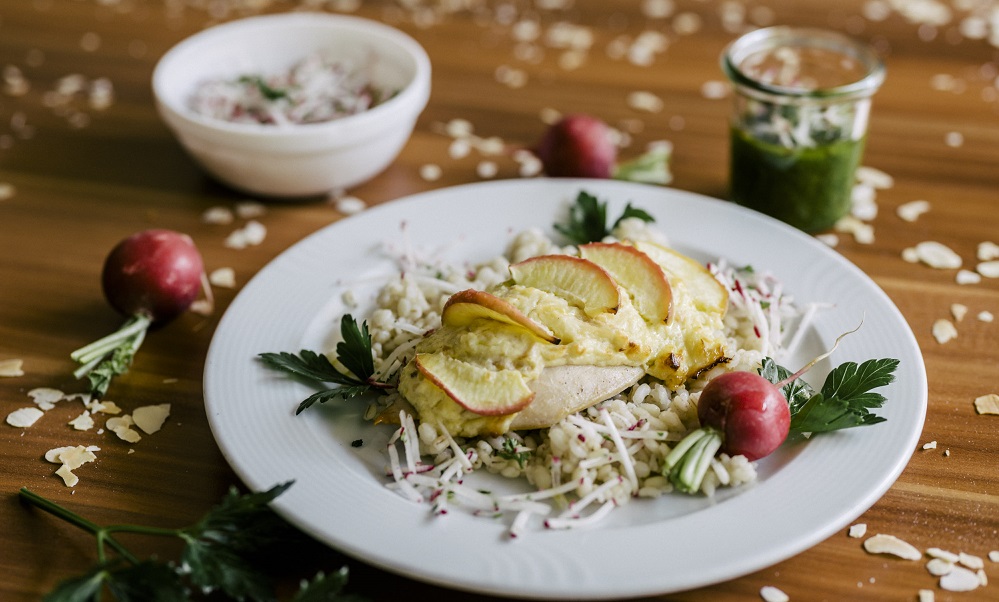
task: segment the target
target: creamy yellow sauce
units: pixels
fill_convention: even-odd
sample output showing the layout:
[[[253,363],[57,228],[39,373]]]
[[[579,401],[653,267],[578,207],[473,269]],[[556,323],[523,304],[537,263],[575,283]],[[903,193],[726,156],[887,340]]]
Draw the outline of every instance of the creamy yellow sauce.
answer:
[[[515,370],[522,374],[528,384],[537,379],[544,367],[565,365],[638,366],[673,390],[703,369],[721,361],[726,353],[722,322],[724,311],[704,311],[681,279],[663,266],[673,291],[673,319],[668,323],[651,324],[638,313],[627,291],[623,289],[618,309],[589,316],[581,309],[558,295],[531,287],[507,284],[491,289],[490,293],[508,302],[534,321],[546,327],[560,340],[557,344],[545,341],[523,328],[483,317],[459,328],[443,326],[425,337],[416,347],[417,354],[441,353],[490,370]],[[442,425],[457,437],[507,433],[517,412],[496,416],[481,415],[465,409],[427,378],[411,362],[400,372],[399,393],[417,409],[420,420]]]

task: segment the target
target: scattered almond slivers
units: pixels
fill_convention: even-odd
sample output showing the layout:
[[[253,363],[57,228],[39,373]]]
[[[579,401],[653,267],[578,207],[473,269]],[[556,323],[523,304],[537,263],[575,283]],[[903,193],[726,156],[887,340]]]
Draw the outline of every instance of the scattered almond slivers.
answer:
[[[790,598],[785,592],[773,586],[763,586],[760,591],[760,598],[766,602],[789,602]]]
[[[993,393],[978,397],[974,401],[976,412],[981,415],[986,414],[999,415],[999,395]]]
[[[170,404],[159,404],[157,405],[143,406],[135,409],[131,416],[134,425],[147,434],[152,434],[160,430],[170,413],[171,408]]]
[[[6,418],[7,424],[17,428],[27,428],[33,425],[45,412],[36,407],[23,407],[15,410],[9,413]]]
[[[867,529],[867,525],[863,523],[859,523],[851,526],[848,532],[848,536],[852,538],[859,538],[863,537],[866,533]]]
[[[16,377],[24,375],[23,366],[23,360],[19,359],[9,359],[5,360],[0,360],[0,377]]]
[[[922,553],[916,548],[910,544],[892,535],[881,534],[877,534],[864,541],[863,546],[868,553],[875,554],[887,554],[908,560],[918,560],[922,558]]]
[[[105,425],[107,429],[112,431],[121,439],[130,443],[135,443],[142,439],[139,432],[131,428],[135,424],[130,414],[123,414],[125,415],[113,417],[108,419]]]
[[[932,326],[932,334],[938,343],[944,344],[957,337],[958,333],[956,327],[950,320],[944,319],[937,319]]]
[[[61,477],[67,487],[73,487],[79,482],[79,478],[72,471],[86,463],[93,462],[96,458],[95,452],[101,449],[96,446],[79,446],[69,446],[51,449],[45,455],[46,461],[56,464],[61,464],[60,468],[56,470],[56,474]]]
[[[915,247],[908,248],[903,250],[903,259],[910,262],[921,262],[930,267],[937,269],[956,269],[960,268],[963,262],[960,256],[955,252],[944,244],[933,241],[926,241],[918,243]]]
[[[903,220],[907,222],[914,222],[918,220],[920,216],[929,211],[930,205],[928,201],[922,200],[916,200],[900,205],[896,210],[897,215]]]

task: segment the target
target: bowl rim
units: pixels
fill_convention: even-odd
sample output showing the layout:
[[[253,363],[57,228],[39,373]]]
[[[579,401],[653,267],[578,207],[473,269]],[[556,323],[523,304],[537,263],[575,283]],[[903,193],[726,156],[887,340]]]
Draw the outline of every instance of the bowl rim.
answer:
[[[182,39],[166,51],[157,62],[152,73],[152,91],[157,104],[175,118],[204,132],[224,133],[255,138],[281,138],[290,136],[323,135],[347,127],[361,127],[366,122],[378,123],[399,105],[411,104],[418,115],[428,102],[431,70],[430,60],[424,48],[408,34],[382,22],[358,16],[306,11],[296,11],[246,17],[211,26]],[[412,78],[391,98],[365,111],[325,122],[279,126],[264,124],[236,123],[199,115],[173,101],[171,95],[165,93],[164,74],[173,60],[184,51],[212,37],[243,29],[268,27],[275,24],[325,26],[337,29],[349,28],[375,34],[399,47],[413,60],[415,67]]]

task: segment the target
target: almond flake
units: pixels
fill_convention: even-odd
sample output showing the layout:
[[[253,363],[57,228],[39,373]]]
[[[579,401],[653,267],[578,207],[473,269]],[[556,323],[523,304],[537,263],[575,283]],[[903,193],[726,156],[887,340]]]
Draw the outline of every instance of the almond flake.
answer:
[[[916,253],[920,261],[929,266],[938,269],[956,269],[961,267],[962,263],[961,257],[951,249],[941,243],[933,241],[925,241],[918,243],[915,247]]]
[[[236,204],[235,209],[236,215],[242,219],[250,219],[263,216],[266,212],[266,208],[264,204],[256,201],[243,201]]]
[[[958,333],[953,323],[945,319],[937,319],[932,326],[932,334],[939,344],[944,344],[957,337]]]
[[[977,247],[977,259],[980,261],[988,261],[996,259],[999,259],[999,244],[989,241],[983,241]]]
[[[975,399],[974,403],[977,413],[981,415],[984,414],[999,415],[999,395],[993,393],[981,396]]]
[[[236,285],[235,271],[229,267],[222,267],[211,272],[208,277],[211,284],[216,287],[234,289]]]
[[[961,285],[970,284],[977,284],[981,282],[982,278],[980,274],[966,269],[962,269],[957,272],[955,279],[956,283]]]
[[[990,261],[980,262],[976,267],[976,272],[987,278],[999,278],[999,260],[992,260]]]
[[[106,427],[117,435],[121,439],[130,443],[135,443],[141,439],[141,435],[131,427],[134,423],[130,415],[126,414],[119,417],[109,418],[106,423]]]
[[[860,244],[872,244],[874,241],[874,231],[873,226],[862,221],[851,215],[846,215],[835,223],[834,228],[837,232],[852,234],[856,242]]]
[[[916,263],[920,262],[918,253],[914,247],[909,247],[902,250],[901,255],[902,259],[908,263]],[[980,276],[972,272],[971,273],[973,274],[980,279]]]
[[[53,408],[55,403],[64,399],[65,395],[63,392],[57,389],[40,387],[33,389],[28,392],[28,396],[32,398],[35,404],[39,406],[43,410],[48,410]]]
[[[959,559],[959,555],[952,552],[935,547],[931,547],[926,550],[926,554],[932,558],[936,558],[944,560],[950,563],[957,563]]]
[[[968,310],[967,306],[959,303],[955,303],[951,305],[951,313],[955,320],[959,322],[963,320]]]
[[[665,105],[664,101],[652,92],[644,91],[636,91],[629,94],[626,101],[629,107],[636,110],[652,113],[658,113],[662,111]]]
[[[83,431],[89,430],[94,427],[94,422],[90,413],[85,411],[72,420],[67,423],[76,430]]]
[[[860,182],[876,189],[887,189],[892,187],[894,183],[892,176],[879,169],[867,166],[861,166],[857,168],[855,177]]]
[[[938,443],[934,440],[935,441],[931,441],[924,444],[921,449],[925,450],[929,450],[936,449]]]
[[[979,576],[974,572],[966,568],[959,566],[955,566],[951,571],[941,577],[939,584],[942,589],[953,592],[961,592],[972,591],[978,588],[981,584]]]
[[[113,401],[101,400],[94,400],[86,404],[87,409],[91,412],[91,414],[99,412],[115,415],[119,414],[122,410]]]
[[[988,556],[990,561],[994,562],[999,563],[999,550],[994,550],[989,552]]]
[[[867,529],[867,525],[863,523],[859,523],[851,526],[848,532],[848,536],[852,538],[859,538],[863,537],[866,533]]]
[[[132,419],[135,425],[147,434],[152,434],[160,430],[163,424],[169,415],[171,407],[170,404],[159,404],[136,408],[132,414]]]
[[[984,563],[983,559],[977,556],[963,552],[960,552],[958,562],[962,565],[969,569],[976,570],[984,568]]]
[[[918,590],[918,602],[935,602],[935,594],[933,590],[923,589]]]
[[[981,311],[977,316],[978,320],[984,322],[989,323],[993,322],[994,318],[993,314],[988,311]]]
[[[785,592],[773,586],[763,586],[760,591],[760,596],[764,602],[789,602],[790,598]]]
[[[839,242],[839,238],[836,234],[832,233],[824,233],[815,235],[816,239],[830,247],[836,247]]]
[[[908,560],[918,560],[922,558],[922,553],[916,548],[910,544],[892,535],[877,534],[864,541],[863,546],[868,553],[875,554],[887,554]]]
[[[429,163],[421,166],[419,170],[420,177],[425,181],[432,182],[439,180],[443,176],[442,168],[436,164]]]
[[[945,575],[953,570],[955,564],[944,559],[940,558],[933,558],[927,562],[926,567],[927,571],[932,575],[938,577]]]
[[[351,195],[341,197],[335,201],[335,207],[337,211],[345,215],[353,215],[361,212],[367,208],[367,203],[359,198]]]
[[[897,215],[903,220],[907,222],[913,222],[918,221],[919,217],[930,210],[930,205],[928,201],[922,200],[915,200],[900,205],[896,210]]]
[[[24,375],[23,368],[23,360],[19,359],[9,359],[5,360],[0,360],[0,377],[16,377]]]
[[[233,223],[234,219],[233,211],[226,207],[217,206],[205,210],[201,217],[202,222],[206,224],[217,225],[228,225]]]
[[[43,411],[36,407],[25,407],[13,411],[7,415],[6,420],[8,425],[18,428],[26,428],[31,426],[40,418],[44,415]]]
[[[74,487],[78,484],[79,480],[78,476],[73,473],[71,469],[69,469],[67,465],[63,464],[56,470],[55,474],[59,476],[63,479],[65,486],[70,487]]]

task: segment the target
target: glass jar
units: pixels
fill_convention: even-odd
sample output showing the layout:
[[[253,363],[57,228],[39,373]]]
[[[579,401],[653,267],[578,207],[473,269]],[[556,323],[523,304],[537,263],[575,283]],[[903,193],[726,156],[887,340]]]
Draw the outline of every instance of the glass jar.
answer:
[[[722,68],[736,90],[730,129],[730,194],[733,201],[777,218],[800,229],[811,232],[828,228],[849,211],[856,170],[863,156],[872,97],[885,78],[884,65],[871,48],[835,31],[777,26],[755,30],[737,39],[722,53]]]

